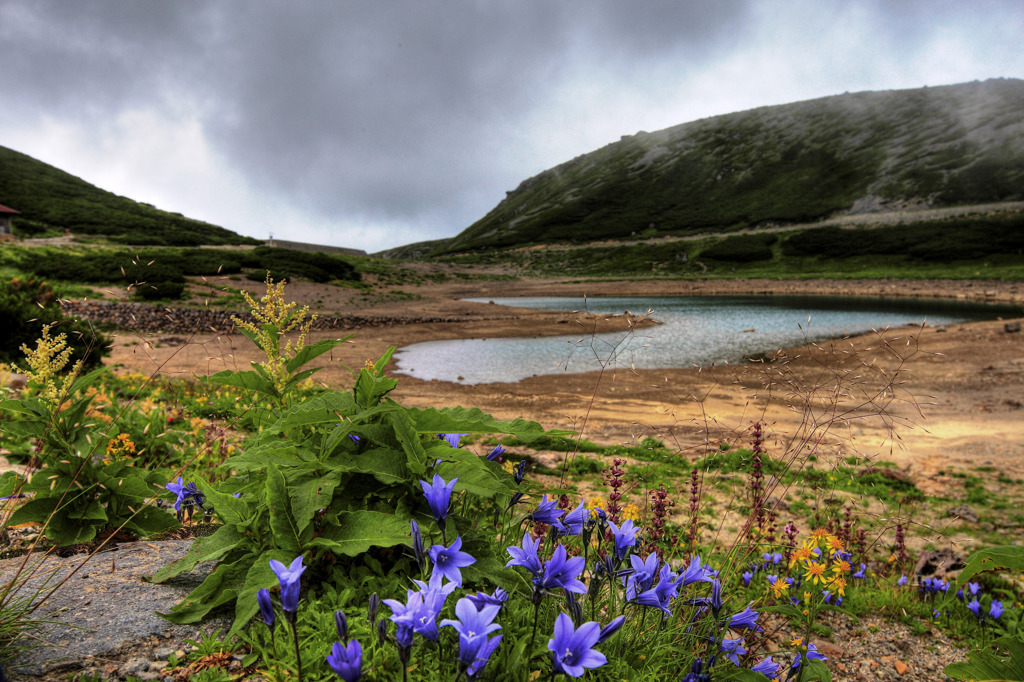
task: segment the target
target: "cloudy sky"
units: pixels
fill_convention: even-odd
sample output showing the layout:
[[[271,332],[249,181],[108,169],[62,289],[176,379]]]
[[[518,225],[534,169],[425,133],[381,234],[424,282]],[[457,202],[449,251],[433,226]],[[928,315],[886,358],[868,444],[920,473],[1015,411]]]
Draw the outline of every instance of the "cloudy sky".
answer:
[[[31,155],[111,191],[259,238],[277,237],[374,250],[455,235],[490,210],[526,177],[639,130],[651,131],[711,115],[853,91],[933,86],[994,77],[1024,77],[1024,2],[916,0],[346,0],[299,2],[292,0],[90,0],[0,0],[0,145]]]

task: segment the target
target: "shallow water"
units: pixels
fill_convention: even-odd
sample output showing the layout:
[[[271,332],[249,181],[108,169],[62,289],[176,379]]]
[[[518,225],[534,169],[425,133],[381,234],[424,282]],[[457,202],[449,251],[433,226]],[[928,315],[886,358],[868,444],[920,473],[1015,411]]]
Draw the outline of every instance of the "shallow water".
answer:
[[[650,298],[622,297],[594,298],[525,297],[470,300],[556,311],[585,311],[598,314],[616,314],[628,310],[638,314],[649,312],[662,324],[634,331],[587,336],[475,339],[426,342],[405,347],[396,352],[397,372],[421,379],[463,383],[514,382],[535,375],[592,371],[607,367],[634,367],[638,369],[679,368],[741,362],[743,358],[815,341],[852,335],[867,331],[924,322],[931,326],[1020,315],[1018,307],[937,300],[791,296],[709,296]]]

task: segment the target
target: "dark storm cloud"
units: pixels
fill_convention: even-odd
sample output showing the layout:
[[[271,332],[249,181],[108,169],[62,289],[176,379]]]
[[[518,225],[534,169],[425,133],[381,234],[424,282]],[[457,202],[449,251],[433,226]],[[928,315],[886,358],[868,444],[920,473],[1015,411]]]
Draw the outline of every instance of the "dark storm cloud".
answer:
[[[394,0],[301,2],[233,0],[133,1],[0,0],[0,122],[16,122],[26,134],[54,121],[78,135],[104,137],[103,152],[133,143],[136,160],[150,149],[138,146],[140,135],[162,135],[195,145],[205,178],[232,175],[246,186],[232,201],[284,206],[320,225],[406,226],[399,242],[452,235],[482,215],[525,177],[651,124],[665,127],[702,115],[856,89],[917,86],[927,83],[899,81],[901,71],[932,75],[917,62],[961,58],[942,51],[943,40],[974,42],[970,59],[999,64],[999,55],[985,54],[1013,41],[978,39],[974,36],[1024,32],[1024,11],[1017,0],[965,4],[935,0],[877,0],[829,4],[811,1],[601,0]],[[836,71],[809,88],[801,86],[819,59]],[[168,175],[188,183],[189,167],[174,167]],[[146,126],[125,132],[139,111]],[[713,104],[701,108],[688,105],[700,95]],[[0,129],[0,145],[20,146]],[[1021,75],[995,71],[970,76]]]
[[[199,108],[212,144],[267,191],[297,195],[324,211],[348,211],[406,219],[454,199],[456,205],[475,201],[480,179],[504,173],[493,157],[505,143],[513,143],[518,118],[538,106],[572,72],[589,66],[575,49],[583,47],[596,65],[656,57],[660,52],[707,44],[717,32],[740,21],[745,3],[661,2],[642,3],[586,2],[441,2],[251,3],[8,2],[1,7],[3,54],[9,65],[0,76],[5,91],[36,100],[39,112],[77,117],[108,117],[125,108],[162,101],[168,106]],[[523,179],[505,176],[505,185]]]

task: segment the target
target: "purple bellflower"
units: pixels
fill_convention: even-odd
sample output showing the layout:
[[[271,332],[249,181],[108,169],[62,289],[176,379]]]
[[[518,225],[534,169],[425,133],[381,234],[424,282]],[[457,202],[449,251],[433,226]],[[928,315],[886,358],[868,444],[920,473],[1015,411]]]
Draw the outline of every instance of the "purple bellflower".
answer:
[[[562,535],[580,535],[583,529],[583,525],[586,519],[590,518],[590,510],[586,509],[583,501],[581,500],[578,506],[570,512],[566,513],[562,520],[563,527],[558,533]]]
[[[519,566],[523,567],[530,571],[535,577],[539,576],[542,570],[542,563],[538,555],[540,539],[532,540],[528,532],[523,538],[521,547],[510,546],[506,548],[512,558],[506,565],[506,567]]]
[[[772,680],[776,675],[780,666],[779,664],[773,661],[771,656],[767,656],[767,657],[752,667],[751,670],[762,674]]]
[[[257,591],[257,601],[261,617],[263,621],[272,632],[275,624],[275,614],[270,594],[266,588],[262,588]]]
[[[288,567],[276,560],[269,560],[270,566],[278,578],[281,589],[281,605],[287,617],[290,613],[293,619],[296,611],[297,611],[300,591],[300,577],[306,568],[302,564],[302,556],[300,555],[293,560]]]
[[[501,455],[505,452],[505,448],[501,445],[497,445],[487,454],[485,459],[488,461],[494,461],[498,460]]]
[[[599,644],[607,640],[620,630],[625,621],[625,616],[619,616],[610,622],[600,630],[600,634],[597,643]]]
[[[977,617],[980,618],[982,617],[981,608],[979,601],[975,598],[967,605],[968,609]]]
[[[739,666],[739,656],[745,655],[747,651],[743,646],[743,637],[733,639],[724,639],[720,646],[720,650],[725,653],[727,658],[736,665]]]
[[[593,649],[600,636],[600,625],[593,621],[582,624],[578,630],[574,629],[571,617],[561,612],[555,622],[553,636],[548,643],[548,648],[552,653],[552,670],[557,673],[563,673],[571,677],[577,678],[583,675],[586,669],[600,667],[607,663],[605,655]]]
[[[459,447],[459,442],[462,437],[470,434],[464,433],[446,433],[442,434],[437,434],[439,438],[444,440],[454,449]]]
[[[547,494],[544,494],[538,508],[527,517],[531,519],[536,523],[541,523],[554,526],[559,533],[562,533],[565,529],[561,521],[563,511],[557,508],[557,499],[548,500]]]
[[[637,536],[640,528],[634,528],[632,519],[628,519],[619,526],[608,520],[609,526],[613,532],[616,557],[620,560],[624,559],[628,551],[636,546]]]
[[[507,592],[500,588],[496,588],[493,594],[488,594],[481,592],[471,595],[467,595],[465,598],[470,600],[474,604],[479,611],[486,606],[492,605],[503,606],[508,600],[509,596]]]
[[[455,610],[458,621],[446,619],[441,622],[442,627],[451,626],[459,633],[459,660],[468,677],[472,678],[485,666],[491,655],[500,643],[501,636],[488,640],[488,635],[502,627],[492,622],[500,610],[500,605],[487,605],[480,610],[470,598],[463,598],[456,603]]]
[[[809,643],[806,652],[806,658],[809,660],[815,660],[828,661],[827,657],[817,651],[817,646],[813,643]],[[801,664],[803,656],[802,654],[798,652],[792,664],[792,669],[795,670],[799,668]]]
[[[362,651],[360,642],[353,640],[344,645],[339,642],[333,644],[331,653],[326,658],[327,665],[345,682],[356,682],[361,678]]]
[[[440,522],[446,519],[448,514],[451,496],[454,486],[458,479],[456,478],[449,482],[445,482],[438,474],[434,474],[431,484],[421,480],[420,483],[431,510],[433,516],[436,521]]]
[[[583,557],[577,557],[567,558],[566,548],[562,545],[558,545],[552,556],[544,565],[541,575],[534,579],[535,592],[539,592],[542,597],[544,592],[560,588],[572,593],[585,594],[587,590],[585,585],[578,578],[585,567],[585,561]]]
[[[454,583],[457,587],[462,587],[462,577],[460,569],[476,563],[476,559],[466,552],[461,551],[462,540],[459,535],[448,548],[441,545],[435,545],[430,548],[429,555],[434,567],[434,573],[440,572],[443,576]]]
[[[699,555],[694,555],[689,564],[685,569],[680,571],[683,579],[682,586],[686,586],[696,582],[714,582],[714,577],[709,566],[701,564],[701,560]]]
[[[760,632],[764,629],[757,625],[757,620],[759,616],[758,612],[751,609],[749,604],[743,611],[732,616],[729,621],[729,629],[751,629]]]
[[[657,553],[652,552],[645,561],[636,555],[630,555],[629,559],[634,572],[627,579],[627,600],[632,601],[636,598],[637,594],[648,590],[652,587],[660,565],[660,560]]]
[[[994,620],[998,620],[1004,612],[1004,609],[1001,601],[994,600],[991,604],[990,609],[988,613],[989,617]]]

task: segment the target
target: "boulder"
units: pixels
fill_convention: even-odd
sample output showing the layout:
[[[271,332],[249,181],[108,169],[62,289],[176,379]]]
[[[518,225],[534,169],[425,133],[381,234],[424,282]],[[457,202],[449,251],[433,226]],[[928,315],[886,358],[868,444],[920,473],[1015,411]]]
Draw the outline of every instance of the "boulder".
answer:
[[[979,517],[977,513],[973,508],[966,504],[962,504],[947,510],[947,516],[955,517],[971,523],[976,523],[979,521]]]
[[[948,547],[936,550],[925,550],[921,552],[913,572],[917,576],[932,576],[943,579],[947,573],[962,569],[965,564],[965,558]]]

